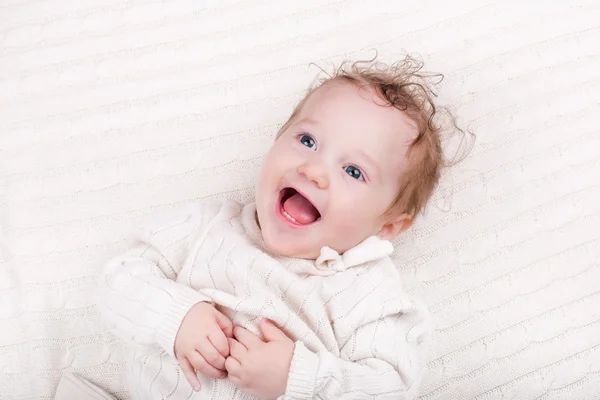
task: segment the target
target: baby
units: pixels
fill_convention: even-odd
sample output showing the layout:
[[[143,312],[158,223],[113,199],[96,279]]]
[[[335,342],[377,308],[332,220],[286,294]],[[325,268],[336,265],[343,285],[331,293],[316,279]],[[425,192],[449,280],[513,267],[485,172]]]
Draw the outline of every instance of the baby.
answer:
[[[100,281],[98,310],[111,331],[134,346],[128,375],[128,386],[133,399],[415,399],[422,374],[423,340],[428,330],[427,311],[408,296],[390,256],[393,250],[391,240],[410,227],[437,184],[442,161],[439,126],[434,125],[433,95],[414,61],[409,58],[390,67],[370,62],[355,63],[348,69],[342,68],[307,94],[283,125],[265,159],[257,184],[255,204],[216,200],[186,205],[151,223],[137,235],[133,249],[109,262]]]

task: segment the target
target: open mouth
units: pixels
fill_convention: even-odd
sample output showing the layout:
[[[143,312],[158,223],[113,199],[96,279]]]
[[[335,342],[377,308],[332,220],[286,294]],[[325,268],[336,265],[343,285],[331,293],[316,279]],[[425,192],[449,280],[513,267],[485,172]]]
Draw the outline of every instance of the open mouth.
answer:
[[[304,226],[309,225],[321,219],[321,215],[317,208],[304,196],[293,188],[289,187],[281,190],[280,194],[279,209],[283,218],[295,225]]]

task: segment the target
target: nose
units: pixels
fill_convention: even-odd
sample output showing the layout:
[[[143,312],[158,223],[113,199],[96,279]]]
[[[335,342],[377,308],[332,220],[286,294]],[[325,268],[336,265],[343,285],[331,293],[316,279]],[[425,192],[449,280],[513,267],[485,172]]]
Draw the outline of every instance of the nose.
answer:
[[[324,168],[314,163],[306,163],[298,167],[298,173],[303,176],[307,179],[312,182],[320,189],[327,189],[329,185],[329,180],[326,172]]]

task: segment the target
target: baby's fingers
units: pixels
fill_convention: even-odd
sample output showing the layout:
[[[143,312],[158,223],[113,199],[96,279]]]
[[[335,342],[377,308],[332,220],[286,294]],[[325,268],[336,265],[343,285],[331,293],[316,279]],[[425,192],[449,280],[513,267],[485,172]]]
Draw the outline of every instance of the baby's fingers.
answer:
[[[213,344],[210,336],[207,340],[203,340],[198,346],[197,350],[207,363],[217,369],[221,370],[225,370],[225,358],[217,349]]]
[[[195,391],[200,391],[201,385],[193,366],[191,364],[184,356],[178,359],[181,368],[186,379],[190,384]]]
[[[211,365],[207,363],[203,356],[197,352],[192,352],[189,357],[189,360],[196,372],[200,373],[203,375],[211,378],[220,379],[224,378],[226,376],[226,372],[222,370],[217,369]]]
[[[217,324],[219,325],[220,329],[224,334],[227,337],[233,337],[233,324],[231,320],[226,316],[217,310],[215,310],[215,315]]]
[[[230,352],[228,340],[227,336],[224,332],[217,328],[208,334],[209,344],[222,356],[223,360],[222,361],[224,366],[225,357],[229,356]]]

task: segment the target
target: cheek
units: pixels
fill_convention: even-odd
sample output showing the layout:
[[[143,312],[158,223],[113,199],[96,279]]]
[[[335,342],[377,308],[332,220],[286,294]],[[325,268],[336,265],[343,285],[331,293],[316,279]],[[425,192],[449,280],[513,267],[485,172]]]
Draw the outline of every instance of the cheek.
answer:
[[[282,151],[281,147],[273,147],[265,157],[262,164],[258,179],[256,190],[256,197],[257,201],[268,201],[267,194],[273,192],[279,184],[281,179],[293,166],[294,158],[289,151]]]
[[[377,233],[376,219],[371,209],[362,209],[353,202],[337,206],[327,227],[323,237],[324,243],[340,253],[344,252],[360,243],[368,237]]]
[[[377,211],[378,206],[373,198],[364,194],[359,191],[354,191],[352,196],[339,196],[332,208],[337,227],[346,227],[353,231],[370,230],[375,221],[378,216]]]
[[[281,161],[281,155],[273,149],[268,153],[263,161],[261,168],[260,177],[260,183],[268,182],[269,180],[273,178],[276,172],[280,167],[279,165]]]
[[[276,143],[272,149],[268,153],[263,163],[263,168],[262,168],[265,173],[273,173],[289,166],[297,156],[295,152],[290,147],[285,145],[285,143]]]

